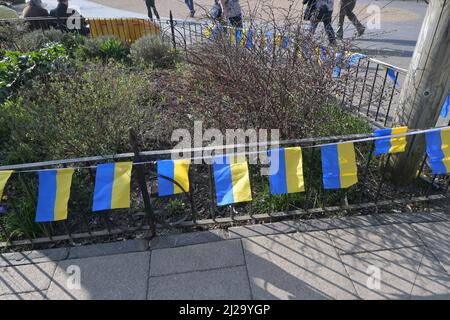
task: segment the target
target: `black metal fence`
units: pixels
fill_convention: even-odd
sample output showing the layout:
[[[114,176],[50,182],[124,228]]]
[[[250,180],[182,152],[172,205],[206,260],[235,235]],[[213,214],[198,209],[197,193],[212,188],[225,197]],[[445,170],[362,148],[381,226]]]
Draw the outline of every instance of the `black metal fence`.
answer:
[[[407,187],[398,188],[386,181],[386,165],[392,156],[378,158],[373,155],[373,141],[357,143],[356,147],[359,181],[357,185],[345,190],[324,190],[322,184],[319,144],[367,138],[369,134],[286,141],[282,142],[282,146],[302,146],[303,152],[306,192],[284,196],[272,196],[268,190],[268,178],[260,175],[261,162],[250,166],[250,173],[253,198],[252,202],[223,207],[216,207],[212,166],[205,164],[192,164],[190,172],[191,187],[189,192],[171,197],[159,198],[157,194],[156,160],[169,159],[174,150],[164,150],[141,152],[136,142],[132,138],[133,153],[0,167],[0,170],[16,170],[8,186],[7,192],[12,195],[5,205],[8,215],[17,215],[17,220],[0,219],[0,233],[5,241],[0,246],[37,246],[41,244],[92,241],[99,238],[122,237],[153,234],[167,228],[189,228],[222,224],[229,225],[248,221],[269,220],[297,217],[308,218],[344,214],[359,214],[397,210],[421,210],[432,202],[446,199],[450,180],[448,176],[432,176],[424,158],[416,179]],[[374,59],[361,59],[356,66],[342,70],[341,77],[345,83],[344,92],[336,92],[343,108],[365,115],[376,126],[383,127],[391,125],[398,101],[399,85],[407,71]],[[131,159],[135,163],[132,180],[132,208],[102,213],[91,213],[91,206],[96,164],[119,160]],[[30,212],[35,212],[38,184],[36,170],[64,167],[76,167],[67,221],[47,223],[35,223]],[[159,21],[161,36],[177,48],[185,49],[192,44],[208,41],[204,34],[208,24],[170,19]],[[40,27],[45,33],[49,21],[41,21],[47,25]]]
[[[0,219],[0,235],[5,240],[0,246],[36,246],[47,243],[68,243],[92,241],[101,238],[149,236],[169,228],[193,228],[217,225],[228,225],[254,221],[278,220],[288,218],[314,218],[384,212],[424,210],[437,200],[446,200],[450,180],[448,175],[432,175],[424,158],[415,180],[406,187],[398,187],[388,182],[386,168],[391,156],[374,157],[374,141],[367,141],[355,143],[359,180],[358,184],[348,189],[323,190],[321,170],[320,144],[368,138],[373,135],[368,134],[285,141],[281,142],[281,146],[301,146],[303,151],[303,163],[306,192],[280,196],[270,195],[268,177],[262,176],[259,169],[264,166],[260,162],[249,165],[253,201],[222,207],[216,205],[212,166],[205,163],[190,165],[190,192],[168,197],[157,197],[157,184],[156,161],[169,158],[178,150],[139,151],[136,143],[132,142],[135,153],[55,161],[0,167],[0,170],[16,170],[8,184],[6,192],[11,195],[4,205],[7,211],[4,215],[14,215],[14,219]],[[132,179],[132,209],[95,213],[91,211],[92,197],[96,165],[101,163],[131,159],[134,163]],[[76,168],[69,205],[69,215],[66,221],[43,223],[34,223],[38,184],[36,172],[41,169],[72,167]],[[254,146],[246,145],[246,150],[250,154]],[[228,147],[223,152],[233,152],[234,148]]]

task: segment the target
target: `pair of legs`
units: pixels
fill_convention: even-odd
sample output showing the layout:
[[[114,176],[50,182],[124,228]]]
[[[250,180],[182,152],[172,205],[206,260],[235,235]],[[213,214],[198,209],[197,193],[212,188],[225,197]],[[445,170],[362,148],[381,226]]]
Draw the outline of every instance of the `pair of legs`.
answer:
[[[229,21],[230,25],[236,28],[241,28],[243,27],[242,16],[243,15],[240,15],[235,17],[229,18]]]
[[[160,17],[156,8],[155,4],[155,0],[145,0],[148,11],[148,17],[152,20],[153,20],[153,16],[152,11],[152,9],[157,19],[160,19]]]
[[[335,34],[332,25],[332,11],[326,10],[321,9],[318,13],[314,14],[312,18],[311,19],[311,30],[312,34],[314,34],[320,22],[323,22],[326,33],[330,44],[335,44],[336,40]]]
[[[185,4],[186,4],[190,12],[191,17],[193,17],[195,13],[194,2],[193,0],[185,0]]]
[[[365,29],[365,28],[357,18],[355,14],[353,12],[354,9],[356,4],[356,0],[340,0],[341,4],[339,16],[339,27],[337,33],[337,37],[342,39],[343,35],[343,27],[345,16],[349,17],[348,18],[353,24],[356,28],[359,36],[360,36],[364,33]]]

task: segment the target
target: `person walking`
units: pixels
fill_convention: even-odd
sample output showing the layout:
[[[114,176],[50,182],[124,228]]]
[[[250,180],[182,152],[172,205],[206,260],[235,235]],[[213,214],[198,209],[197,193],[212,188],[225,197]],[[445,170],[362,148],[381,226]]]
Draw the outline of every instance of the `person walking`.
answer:
[[[339,26],[337,32],[337,37],[340,39],[344,38],[343,37],[343,26],[345,18],[346,15],[348,18],[356,28],[357,30],[358,36],[362,36],[365,32],[365,28],[357,18],[355,14],[353,12],[354,9],[356,4],[356,0],[340,0],[339,24]]]
[[[333,12],[334,0],[303,0],[303,3],[307,5],[305,12],[304,19],[311,21],[311,26],[310,33],[314,34],[320,22],[324,23],[324,27],[327,34],[328,39],[331,45],[335,45],[336,41],[336,38],[334,30],[332,26],[332,16]]]
[[[242,28],[243,26],[242,17],[242,13],[240,4],[239,0],[220,0],[220,2],[222,10],[222,14],[225,19],[230,23],[230,25],[236,28]]]
[[[185,3],[190,11],[190,17],[194,17],[196,11],[195,10],[194,5],[194,1],[192,0],[185,0]]]
[[[148,14],[149,19],[153,21],[153,18],[152,9],[155,15],[158,20],[160,19],[160,17],[156,8],[155,4],[155,0],[145,0],[146,6],[147,6]]]

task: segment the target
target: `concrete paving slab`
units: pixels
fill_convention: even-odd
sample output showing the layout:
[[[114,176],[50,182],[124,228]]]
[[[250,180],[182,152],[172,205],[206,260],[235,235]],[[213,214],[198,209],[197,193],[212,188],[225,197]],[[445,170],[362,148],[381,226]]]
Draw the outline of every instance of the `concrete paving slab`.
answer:
[[[231,237],[248,238],[248,237],[268,235],[283,233],[290,233],[298,231],[300,223],[299,221],[285,221],[281,222],[269,223],[243,226],[229,228],[228,231]]]
[[[442,212],[429,212],[425,213],[412,213],[390,214],[385,214],[375,215],[376,219],[380,221],[381,224],[389,224],[412,223],[419,223],[434,222],[447,221],[450,219],[450,215]]]
[[[413,227],[416,231],[422,240],[439,261],[445,270],[450,274],[450,222],[439,222],[436,223],[413,224]]]
[[[422,261],[425,253],[425,247],[412,247],[399,249],[370,252],[341,256],[349,275],[354,284],[359,296],[363,299],[409,299]]]
[[[422,245],[422,243],[415,232],[409,224],[398,224],[396,225],[388,225],[369,227],[348,229],[332,230],[328,231],[336,247],[341,254],[347,254],[370,251],[401,248]]]
[[[137,252],[145,251],[149,249],[149,241],[142,239],[136,239],[132,240],[122,241],[116,242],[90,245],[75,247],[70,248],[68,259],[74,259],[85,258],[89,257],[110,255]]]
[[[8,267],[0,267],[0,301],[2,295],[23,293],[35,291],[40,291],[48,289],[56,267],[56,263],[50,262],[44,263],[32,264]]]
[[[182,247],[166,249],[152,250],[151,259],[150,276],[158,276],[179,273],[229,267],[243,265],[244,261],[241,242],[238,238],[234,240],[229,240]]]
[[[176,300],[180,299],[185,300],[247,300],[251,299],[251,295],[245,266],[225,268],[204,271],[167,275],[169,276],[150,277],[149,282],[148,299],[153,300]]]
[[[53,279],[50,285],[47,295],[50,300],[80,300],[89,299],[96,300],[100,299],[105,300],[118,300],[125,299],[140,300],[145,299],[146,294],[150,255],[150,252],[142,252],[138,253],[132,253],[80,259],[67,260],[59,263]],[[74,273],[67,273],[69,266],[79,267],[81,279],[80,284],[82,285],[77,289],[72,289],[75,282],[73,277]]]
[[[195,232],[172,235],[157,237],[153,238],[150,243],[150,249],[161,249],[179,247],[211,242],[225,240],[230,238],[226,230],[218,229],[219,230],[214,230]]]
[[[305,220],[301,221],[300,226],[300,231],[304,232],[319,231],[338,229],[354,228],[358,227],[375,226],[380,225],[380,222],[372,215],[365,216],[357,216],[349,217],[331,218],[319,219]]]
[[[47,300],[46,294],[46,290],[42,291],[37,291],[25,293],[21,293],[4,295],[0,296],[0,300],[6,301],[9,300]]]
[[[351,282],[347,277],[344,267],[326,232],[312,232],[310,233],[297,233],[286,235],[277,235],[247,238],[242,240],[246,259],[252,294],[255,299],[356,299],[356,293]]]
[[[426,247],[416,247],[370,252],[342,256],[342,259],[360,297],[364,299],[443,299],[450,298],[450,277]],[[378,286],[375,280],[378,275],[380,280]]]
[[[35,263],[50,262],[55,261],[59,261],[67,258],[69,250],[69,248],[57,248],[55,249],[39,250],[19,252],[4,253],[0,255],[0,267],[11,266],[23,265]]]

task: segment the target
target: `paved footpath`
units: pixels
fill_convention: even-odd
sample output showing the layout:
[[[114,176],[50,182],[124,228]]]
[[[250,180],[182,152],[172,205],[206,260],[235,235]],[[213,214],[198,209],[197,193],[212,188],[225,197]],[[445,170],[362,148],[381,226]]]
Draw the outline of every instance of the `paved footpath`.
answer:
[[[216,230],[155,238],[149,243],[143,240],[133,240],[107,244],[0,255],[0,300],[11,299],[412,299],[450,299],[450,215],[442,213],[423,213],[419,214],[395,214],[347,218],[281,222],[231,228],[227,231]],[[78,288],[77,273],[81,275]]]

